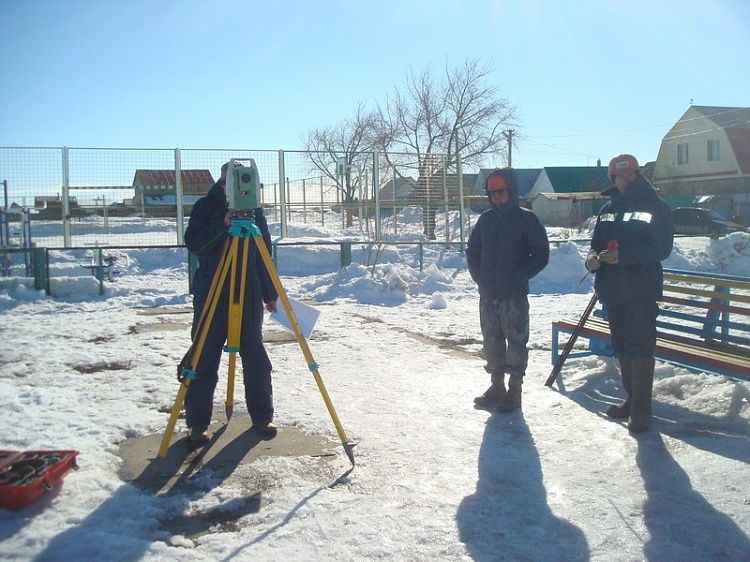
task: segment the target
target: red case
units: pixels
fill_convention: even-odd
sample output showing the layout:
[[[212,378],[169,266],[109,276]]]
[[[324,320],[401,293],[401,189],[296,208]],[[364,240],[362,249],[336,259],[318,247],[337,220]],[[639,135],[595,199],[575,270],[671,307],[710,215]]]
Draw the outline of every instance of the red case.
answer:
[[[0,452],[0,507],[15,510],[23,509],[41,497],[46,491],[50,490],[61,481],[64,476],[72,469],[77,469],[76,459],[78,451],[68,450],[9,451],[4,450]]]

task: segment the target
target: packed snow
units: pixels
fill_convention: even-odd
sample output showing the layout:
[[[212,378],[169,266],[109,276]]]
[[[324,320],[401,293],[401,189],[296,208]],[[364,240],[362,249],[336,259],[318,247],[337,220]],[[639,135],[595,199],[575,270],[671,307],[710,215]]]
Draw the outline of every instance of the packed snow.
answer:
[[[354,442],[356,465],[352,471],[320,394],[296,343],[271,343],[277,425],[329,438],[335,455],[327,461],[308,456],[266,457],[222,475],[199,471],[189,492],[157,495],[120,480],[118,446],[125,440],[163,432],[178,388],[174,369],[189,345],[190,302],[181,250],[118,250],[120,273],[99,296],[99,284],[80,264],[80,257],[58,258],[50,297],[18,277],[0,281],[0,449],[76,449],[80,467],[38,502],[21,511],[0,510],[0,557],[4,560],[576,560],[750,560],[750,383],[656,362],[653,428],[637,438],[602,413],[623,395],[615,360],[596,356],[569,360],[553,389],[542,385],[550,371],[550,326],[553,319],[578,317],[591,296],[592,281],[583,267],[584,242],[567,241],[550,228],[553,247],[549,266],[531,282],[530,362],[524,387],[522,412],[502,414],[473,409],[473,400],[490,382],[482,366],[477,292],[458,249],[425,247],[425,267],[420,271],[412,247],[379,248],[376,264],[366,243],[354,248],[355,264],[338,269],[338,246],[288,247],[279,266],[288,295],[316,305],[322,313],[309,343],[341,423]],[[750,234],[736,233],[720,239],[679,238],[665,267],[750,276]],[[216,510],[235,513],[233,525],[217,524],[191,535],[175,532],[165,523],[182,513],[191,516]],[[263,493],[260,509],[240,509],[250,482]],[[338,241],[341,235],[319,227],[299,234],[320,241]],[[215,400],[214,414],[223,411],[223,369]],[[236,390],[235,416],[243,415],[242,388]],[[281,328],[267,320],[269,334]]]

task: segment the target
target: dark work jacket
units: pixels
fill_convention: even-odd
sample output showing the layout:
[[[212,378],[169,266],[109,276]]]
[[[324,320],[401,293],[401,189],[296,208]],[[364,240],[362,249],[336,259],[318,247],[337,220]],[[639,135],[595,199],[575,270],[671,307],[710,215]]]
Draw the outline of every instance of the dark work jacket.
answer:
[[[224,218],[228,208],[226,197],[222,185],[217,182],[209,191],[207,195],[198,200],[193,207],[185,234],[185,243],[189,251],[197,256],[199,264],[194,277],[193,286],[196,303],[203,303],[208,293],[215,272],[221,258],[224,244],[228,236],[228,227],[224,225]],[[249,245],[249,250],[245,299],[245,309],[262,307],[262,302],[276,301],[277,294],[252,238]],[[270,233],[262,209],[254,209],[255,222],[262,234],[264,242],[270,253],[271,243]],[[228,277],[223,289],[224,296],[228,293]],[[241,238],[239,248],[243,246]]]
[[[661,261],[669,256],[672,250],[674,233],[671,210],[647,181],[640,177],[627,187],[624,194],[620,194],[616,187],[612,187],[601,193],[612,198],[603,206],[599,214],[592,238],[591,249],[597,252],[607,249],[610,241],[617,240],[619,263],[614,265],[603,263],[596,273],[595,288],[600,300],[606,304],[614,305],[646,300],[651,301],[659,300],[662,295],[663,275]]]
[[[468,241],[466,252],[470,275],[477,284],[480,295],[492,298],[501,299],[509,298],[520,294],[527,295],[529,290],[528,280],[536,275],[547,265],[549,258],[549,246],[546,230],[534,213],[519,206],[517,196],[512,192],[510,201],[499,209],[493,208],[481,214],[472,231]]]

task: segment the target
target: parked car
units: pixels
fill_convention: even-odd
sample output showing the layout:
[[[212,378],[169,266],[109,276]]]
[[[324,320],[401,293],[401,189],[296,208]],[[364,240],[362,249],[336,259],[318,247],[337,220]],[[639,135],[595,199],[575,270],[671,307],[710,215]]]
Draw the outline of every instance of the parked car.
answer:
[[[679,207],[673,211],[673,220],[676,234],[705,235],[715,237],[720,235],[738,231],[744,231],[747,229],[743,225],[729,221],[724,218],[715,211],[710,209],[693,207]]]

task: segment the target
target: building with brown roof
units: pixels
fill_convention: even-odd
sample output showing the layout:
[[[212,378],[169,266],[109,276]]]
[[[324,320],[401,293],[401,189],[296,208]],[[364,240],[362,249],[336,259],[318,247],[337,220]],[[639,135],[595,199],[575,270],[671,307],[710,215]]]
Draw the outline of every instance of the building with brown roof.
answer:
[[[136,170],[133,183],[135,193],[133,204],[141,209],[142,214],[153,216],[174,216],[176,211],[176,175],[174,170]],[[207,193],[215,182],[209,170],[182,170],[180,175],[184,206],[188,211],[196,201]]]

